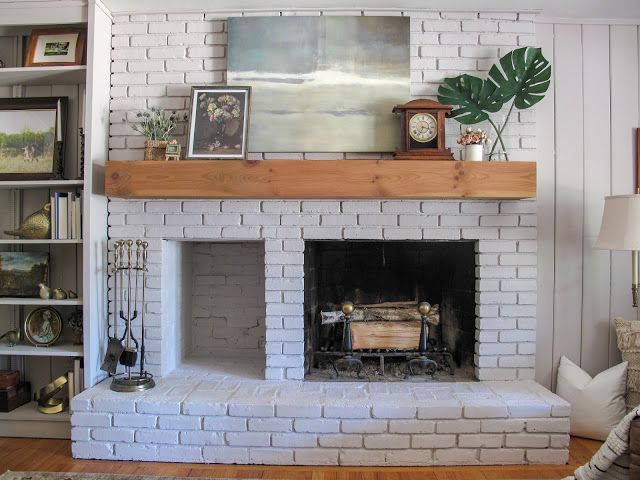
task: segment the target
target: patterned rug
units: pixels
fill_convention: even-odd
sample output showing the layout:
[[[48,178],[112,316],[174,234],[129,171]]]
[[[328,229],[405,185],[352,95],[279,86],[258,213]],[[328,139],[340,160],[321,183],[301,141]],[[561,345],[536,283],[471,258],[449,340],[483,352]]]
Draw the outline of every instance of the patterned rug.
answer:
[[[105,474],[101,473],[83,473],[61,472],[14,472],[8,471],[0,476],[0,480],[205,480],[204,477],[176,477],[133,475]],[[212,478],[208,477],[206,480],[235,480],[233,479],[216,477]],[[244,479],[247,480],[260,480],[258,479]]]

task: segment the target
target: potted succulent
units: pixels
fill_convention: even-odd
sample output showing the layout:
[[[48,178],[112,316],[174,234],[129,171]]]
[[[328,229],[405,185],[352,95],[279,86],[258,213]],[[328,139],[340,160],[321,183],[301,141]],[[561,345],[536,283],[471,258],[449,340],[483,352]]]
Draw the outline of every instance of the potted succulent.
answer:
[[[461,133],[456,142],[464,147],[464,160],[471,161],[483,161],[483,151],[484,145],[488,145],[492,142],[487,136],[486,132],[479,128],[475,130],[469,127],[464,133]]]
[[[132,129],[146,137],[144,160],[165,160],[165,156],[166,146],[171,143],[170,139],[180,118],[178,116],[174,110],[169,114],[165,111],[152,107],[150,110],[136,113],[136,117],[141,122],[131,124]],[[182,120],[186,120],[187,116],[185,114]]]

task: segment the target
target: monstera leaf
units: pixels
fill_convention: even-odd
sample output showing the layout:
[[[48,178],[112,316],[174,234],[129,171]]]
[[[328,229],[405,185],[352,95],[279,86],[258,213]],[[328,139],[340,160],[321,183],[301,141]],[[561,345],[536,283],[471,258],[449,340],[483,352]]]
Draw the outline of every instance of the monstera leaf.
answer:
[[[450,116],[457,119],[460,123],[468,125],[478,123],[489,119],[488,112],[498,112],[504,103],[503,96],[498,92],[494,83],[489,80],[485,81],[472,75],[465,74],[455,77],[444,78],[444,84],[439,87],[438,92],[438,101],[442,103],[459,106],[451,111]]]
[[[527,109],[542,100],[550,84],[551,68],[547,59],[543,56],[540,48],[524,47],[513,50],[502,57],[499,63],[501,68],[494,64],[489,71],[489,77],[497,87],[497,93],[502,96],[502,101],[506,102],[515,96],[514,104],[517,109]]]

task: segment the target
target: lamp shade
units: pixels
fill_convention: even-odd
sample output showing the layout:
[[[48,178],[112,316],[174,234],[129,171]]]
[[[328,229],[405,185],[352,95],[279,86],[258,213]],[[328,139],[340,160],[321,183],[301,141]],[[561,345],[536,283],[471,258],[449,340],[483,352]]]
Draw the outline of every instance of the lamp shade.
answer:
[[[640,195],[619,195],[605,197],[605,205],[599,234],[595,246],[600,249],[621,250],[640,250]]]

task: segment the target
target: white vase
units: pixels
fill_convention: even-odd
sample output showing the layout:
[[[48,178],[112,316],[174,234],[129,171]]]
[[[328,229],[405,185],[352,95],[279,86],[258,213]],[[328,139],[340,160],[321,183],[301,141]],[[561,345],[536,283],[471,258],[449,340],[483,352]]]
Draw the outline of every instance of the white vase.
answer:
[[[471,144],[465,146],[465,161],[483,161],[483,144]]]

